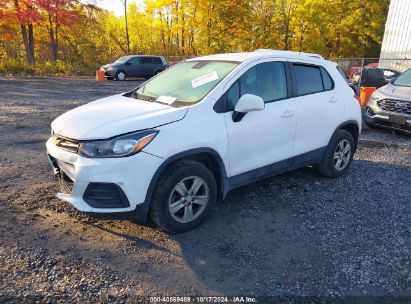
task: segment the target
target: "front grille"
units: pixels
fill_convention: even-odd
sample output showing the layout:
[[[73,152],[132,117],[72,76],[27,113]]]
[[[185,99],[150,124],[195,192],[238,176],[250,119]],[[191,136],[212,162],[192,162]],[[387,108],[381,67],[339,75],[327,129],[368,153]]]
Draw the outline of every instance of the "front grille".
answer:
[[[79,142],[76,140],[63,137],[55,134],[53,137],[53,140],[54,144],[62,149],[73,153],[77,153],[79,146]]]
[[[82,198],[92,207],[97,208],[120,208],[129,207],[130,205],[128,200],[121,188],[117,185],[112,183],[90,183],[87,188]]]
[[[385,111],[400,114],[404,114],[411,115],[411,102],[407,101],[394,100],[390,99],[382,99],[384,100],[379,100],[377,103],[378,107]]]

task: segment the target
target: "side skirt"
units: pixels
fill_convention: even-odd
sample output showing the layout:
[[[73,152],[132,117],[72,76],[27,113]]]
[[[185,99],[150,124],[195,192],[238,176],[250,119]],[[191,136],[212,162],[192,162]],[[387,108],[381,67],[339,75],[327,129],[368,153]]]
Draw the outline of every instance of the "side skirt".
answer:
[[[250,183],[276,175],[297,169],[308,165],[320,163],[326,151],[326,146],[297,156],[255,169],[250,171],[233,176],[229,178],[229,190],[231,190]]]

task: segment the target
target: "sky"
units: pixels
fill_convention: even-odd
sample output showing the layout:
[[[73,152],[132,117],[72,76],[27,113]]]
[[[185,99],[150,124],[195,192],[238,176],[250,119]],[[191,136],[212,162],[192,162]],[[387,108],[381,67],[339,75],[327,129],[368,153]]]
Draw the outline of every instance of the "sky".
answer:
[[[99,7],[112,11],[118,17],[124,15],[124,11],[123,0],[82,0],[82,2],[86,3],[90,3],[94,4]],[[127,0],[128,4],[132,2],[142,2],[142,0]]]

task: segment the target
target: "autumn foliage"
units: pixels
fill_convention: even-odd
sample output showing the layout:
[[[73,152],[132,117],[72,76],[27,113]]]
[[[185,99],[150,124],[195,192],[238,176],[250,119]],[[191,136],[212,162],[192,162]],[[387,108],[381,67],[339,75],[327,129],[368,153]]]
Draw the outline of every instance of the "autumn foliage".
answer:
[[[388,0],[139,0],[137,4],[131,0],[127,1],[127,29],[124,16],[118,18],[112,13],[95,6],[97,0],[0,0],[0,71],[17,72],[23,70],[43,74],[63,73],[68,74],[89,74],[101,64],[109,62],[128,53],[135,54],[158,54],[176,58],[222,52],[239,51],[248,51],[260,48],[287,49],[319,53],[327,57],[351,57],[378,56],[388,7]],[[120,7],[124,4],[124,0],[117,0]]]

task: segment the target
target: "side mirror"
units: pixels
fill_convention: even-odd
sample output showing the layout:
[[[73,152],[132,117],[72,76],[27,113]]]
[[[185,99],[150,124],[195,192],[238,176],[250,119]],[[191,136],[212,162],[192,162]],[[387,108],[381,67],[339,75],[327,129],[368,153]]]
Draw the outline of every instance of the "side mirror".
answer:
[[[128,66],[132,65],[131,64],[130,62],[127,62],[123,65]]]
[[[236,122],[240,121],[245,115],[246,113],[254,111],[260,111],[264,109],[265,105],[264,101],[261,97],[251,94],[245,94],[241,96],[236,105],[233,114],[233,121]]]

